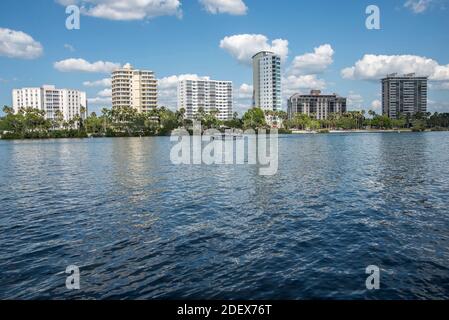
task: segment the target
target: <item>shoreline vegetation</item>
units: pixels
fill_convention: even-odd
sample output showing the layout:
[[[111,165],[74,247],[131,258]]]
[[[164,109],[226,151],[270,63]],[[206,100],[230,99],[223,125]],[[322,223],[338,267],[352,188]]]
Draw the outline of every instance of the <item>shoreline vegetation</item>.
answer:
[[[182,109],[175,112],[163,107],[144,113],[138,113],[135,109],[123,107],[109,109],[103,108],[100,116],[93,112],[88,116],[76,116],[68,121],[64,119],[61,112],[56,111],[53,120],[45,119],[45,111],[31,108],[25,108],[16,113],[11,107],[5,106],[3,110],[5,116],[0,117],[0,139],[7,140],[38,139],[80,138],[103,137],[134,137],[169,136],[174,129],[185,128],[191,132],[194,123],[185,117],[186,112]],[[403,132],[449,131],[449,113],[419,113],[413,116],[401,115],[397,121],[369,110],[367,118],[365,111],[354,111],[341,114],[330,114],[326,120],[317,120],[315,115],[297,114],[292,119],[288,119],[286,111],[264,111],[259,108],[249,109],[240,119],[236,112],[229,121],[221,121],[217,119],[218,111],[205,112],[201,107],[194,120],[200,121],[204,130],[211,129],[216,129],[222,132],[229,129],[252,130],[278,128],[280,134],[311,134]],[[274,119],[269,127],[266,121],[267,118]]]

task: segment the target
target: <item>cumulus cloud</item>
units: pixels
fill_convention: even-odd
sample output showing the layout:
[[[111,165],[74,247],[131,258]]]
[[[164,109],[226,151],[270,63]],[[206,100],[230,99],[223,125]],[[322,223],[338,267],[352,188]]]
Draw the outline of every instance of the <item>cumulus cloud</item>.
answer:
[[[449,102],[445,101],[437,101],[429,100],[428,103],[428,112],[432,112],[432,113],[436,112],[441,113],[445,113],[449,112]]]
[[[162,78],[158,80],[158,98],[160,106],[165,106],[173,109],[177,109],[177,89],[179,81],[188,80],[210,80],[210,77],[206,76],[199,76],[196,74],[183,74],[181,75],[175,75]]]
[[[437,90],[449,90],[449,82],[441,82],[439,83],[433,83],[428,86],[431,88]]]
[[[312,53],[307,53],[295,57],[290,65],[287,69],[286,75],[282,78],[283,94],[284,98],[287,99],[297,93],[307,93],[312,89],[322,90],[326,89],[326,80],[318,78],[318,74],[323,73],[333,62],[334,50],[330,44],[323,44],[322,46],[316,47]]]
[[[333,62],[334,51],[331,45],[325,44],[314,49],[314,53],[308,53],[295,57],[289,69],[289,73],[295,75],[318,74],[324,72]]]
[[[100,97],[112,97],[112,89],[106,89],[102,90],[100,92],[99,91],[97,95]]]
[[[97,97],[93,98],[89,98],[88,100],[89,104],[96,105],[103,105],[108,106],[112,104],[112,98],[110,97]]]
[[[369,108],[377,113],[381,113],[382,111],[382,102],[379,100],[373,100],[371,104],[371,108]]]
[[[252,99],[253,95],[253,86],[245,83],[243,83],[240,87],[235,90],[236,91],[235,98],[245,100]]]
[[[266,36],[259,34],[239,34],[241,35],[226,36],[220,43],[220,47],[229,53],[233,57],[237,59],[240,63],[247,64],[251,64],[252,58],[255,54],[261,51],[271,51],[281,56],[282,60],[285,61],[288,55],[288,47],[289,43],[287,40],[279,39],[275,39],[270,44],[269,40]]]
[[[234,15],[246,15],[248,8],[242,0],[200,0],[200,4],[201,3],[207,12],[214,14],[219,14],[224,13]]]
[[[83,85],[87,87],[108,87],[112,85],[112,81],[111,78],[107,78],[103,79],[94,81],[87,81],[83,82]]]
[[[90,104],[95,105],[104,105],[108,106],[112,104],[112,89],[108,88],[107,88],[98,92],[95,98],[89,98],[88,101]]]
[[[75,49],[72,45],[68,44],[64,44],[64,48],[70,51],[70,52],[74,52],[75,50]]]
[[[99,61],[91,63],[83,59],[79,59],[71,58],[54,63],[54,68],[62,72],[78,72],[101,73],[110,73],[121,66],[119,63],[108,62],[103,61]]]
[[[10,58],[29,59],[35,59],[39,57],[43,54],[43,48],[41,44],[35,40],[29,35],[21,31],[17,31],[9,29],[4,28],[0,28],[0,56],[5,56]]]
[[[407,0],[403,6],[409,9],[415,13],[422,13],[426,11],[431,5],[434,1],[432,0]]]
[[[347,97],[347,104],[350,110],[362,110],[364,101],[363,97],[359,94],[352,91],[350,91]]]
[[[181,4],[180,0],[56,0],[61,4],[65,6],[74,4],[80,6],[82,14],[94,17],[112,20],[138,20],[149,19],[161,16],[182,16]]]
[[[367,54],[360,60],[356,62],[354,66],[343,69],[341,72],[342,77],[346,79],[378,80],[391,73],[397,73],[402,74],[415,73],[420,76],[428,76],[430,80],[439,81],[444,81],[449,80],[449,65],[441,65],[435,60],[424,57],[412,55],[377,55]]]
[[[240,87],[235,87],[234,90],[234,102],[233,100],[234,111],[242,115],[249,109],[252,107],[253,90],[253,86],[245,83],[244,83],[239,86]]]
[[[313,89],[324,90],[326,87],[326,83],[323,79],[319,79],[316,75],[305,75],[297,76],[291,75],[282,78],[282,90],[284,98],[287,99],[293,95],[297,93],[307,92]]]

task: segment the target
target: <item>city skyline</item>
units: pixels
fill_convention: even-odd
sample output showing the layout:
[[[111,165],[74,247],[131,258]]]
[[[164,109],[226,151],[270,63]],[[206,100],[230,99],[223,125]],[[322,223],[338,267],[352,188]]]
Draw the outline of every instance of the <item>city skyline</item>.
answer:
[[[375,1],[381,11],[381,30],[367,30],[365,26],[367,1],[360,1],[356,5],[345,2],[337,4],[330,1],[319,1],[315,4],[304,4],[288,1],[280,1],[275,8],[270,8],[274,23],[266,25],[263,14],[270,2],[243,0],[226,2],[235,6],[221,7],[217,1],[171,1],[165,12],[156,13],[150,4],[138,10],[130,4],[124,15],[109,16],[94,10],[104,1],[95,0],[91,11],[81,16],[81,29],[69,31],[65,27],[65,8],[60,1],[43,1],[38,4],[3,1],[0,5],[0,104],[12,105],[11,92],[13,88],[36,87],[49,83],[88,92],[89,111],[98,111],[104,106],[111,107],[110,71],[129,62],[137,68],[154,71],[159,81],[159,104],[176,111],[177,81],[188,78],[209,79],[226,79],[234,82],[234,109],[241,114],[252,105],[252,74],[250,56],[262,50],[271,50],[282,57],[282,104],[285,111],[288,97],[296,93],[306,93],[314,88],[348,97],[348,110],[356,110],[362,107],[381,113],[381,88],[378,80],[390,73],[411,73],[429,76],[429,111],[449,111],[449,62],[447,57],[448,37],[444,32],[430,35],[431,30],[446,28],[444,1],[429,1],[426,6],[413,6],[413,1]],[[44,25],[30,16],[32,12],[39,12],[48,23]],[[408,41],[410,34],[421,41]],[[75,3],[82,4],[83,1],[65,1],[64,4]],[[298,15],[302,17],[301,21],[289,19]],[[205,23],[214,27],[206,29],[202,28]],[[133,12],[141,12],[143,16],[133,16]],[[7,14],[11,9],[15,12],[14,17]],[[350,31],[350,39],[343,35]]]

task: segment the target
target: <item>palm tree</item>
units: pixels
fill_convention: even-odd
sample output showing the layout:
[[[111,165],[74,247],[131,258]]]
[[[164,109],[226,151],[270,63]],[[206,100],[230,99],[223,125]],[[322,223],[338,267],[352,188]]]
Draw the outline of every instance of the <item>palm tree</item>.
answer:
[[[11,107],[5,105],[3,108],[3,112],[7,115],[13,115],[14,113],[14,109]]]
[[[64,122],[64,117],[62,112],[59,109],[55,111],[55,116],[56,126],[59,128],[61,128],[62,124],[63,120]]]

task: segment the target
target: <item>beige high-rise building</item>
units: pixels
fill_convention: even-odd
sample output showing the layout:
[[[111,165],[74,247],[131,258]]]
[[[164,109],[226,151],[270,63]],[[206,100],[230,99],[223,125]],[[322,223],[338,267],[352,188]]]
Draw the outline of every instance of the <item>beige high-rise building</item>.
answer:
[[[126,64],[123,68],[113,71],[112,76],[112,107],[131,107],[135,109],[139,112],[146,112],[151,110],[157,108],[157,81],[155,77],[154,72],[146,70],[140,70],[134,69],[130,64]]]

